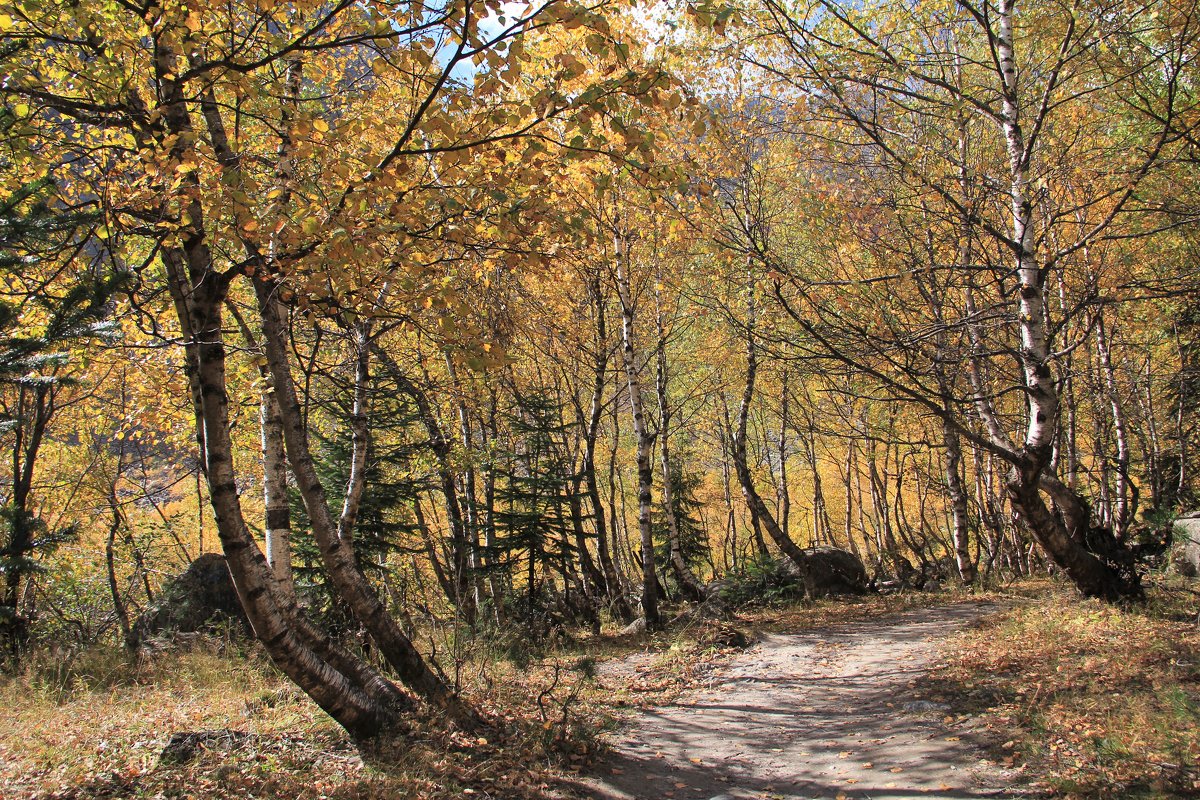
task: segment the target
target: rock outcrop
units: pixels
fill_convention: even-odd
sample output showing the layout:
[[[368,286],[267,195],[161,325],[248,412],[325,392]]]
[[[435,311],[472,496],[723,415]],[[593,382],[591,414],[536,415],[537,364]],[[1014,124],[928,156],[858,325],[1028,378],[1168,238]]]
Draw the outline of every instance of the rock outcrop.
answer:
[[[803,550],[809,559],[814,594],[818,597],[837,595],[862,595],[868,591],[868,578],[864,565],[855,555],[847,551],[831,547],[814,547]],[[794,563],[788,558],[781,558],[778,565],[781,570],[799,579],[798,570]]]

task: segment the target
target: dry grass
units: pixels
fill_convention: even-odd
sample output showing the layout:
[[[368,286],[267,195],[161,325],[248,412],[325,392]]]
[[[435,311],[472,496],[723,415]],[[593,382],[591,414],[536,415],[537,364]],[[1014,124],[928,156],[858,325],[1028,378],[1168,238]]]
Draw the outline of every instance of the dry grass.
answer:
[[[0,680],[0,798],[294,798],[458,798],[466,796],[520,798],[553,797],[553,785],[565,764],[583,763],[591,750],[574,713],[563,723],[561,703],[587,677],[555,660],[487,678],[492,690],[472,691],[472,700],[502,720],[486,737],[466,736],[426,720],[410,719],[408,730],[368,752],[361,751],[315,705],[283,679],[256,652],[238,653],[207,646],[184,653],[164,653],[133,667],[116,651],[97,650],[77,658],[69,669],[32,665],[21,677]],[[207,751],[187,765],[160,763],[159,755],[173,732],[235,730],[249,735],[241,742]]]
[[[67,798],[298,798],[305,800],[365,798],[545,798],[561,796],[573,773],[588,769],[597,751],[597,734],[634,708],[665,702],[693,683],[725,650],[713,640],[713,625],[687,625],[651,636],[590,635],[583,633],[535,651],[508,641],[464,638],[452,649],[443,636],[438,652],[455,652],[464,695],[496,723],[484,736],[465,736],[429,720],[409,719],[407,731],[365,753],[313,704],[275,671],[256,648],[214,639],[202,641],[188,652],[161,652],[132,665],[121,650],[99,648],[69,657],[36,657],[19,677],[0,677],[0,800]],[[247,735],[242,741],[213,747],[188,764],[161,763],[159,756],[172,733],[233,730]]]
[[[0,678],[0,800],[23,798],[181,798],[188,797],[369,798],[552,797],[570,773],[588,768],[597,752],[597,735],[634,709],[665,703],[695,683],[732,650],[724,645],[731,626],[746,630],[773,625],[819,625],[840,614],[881,613],[919,600],[877,599],[848,607],[830,602],[799,611],[760,610],[727,624],[683,624],[650,636],[579,636],[537,652],[482,638],[457,647],[463,692],[498,723],[486,738],[461,736],[426,720],[413,720],[409,732],[380,746],[375,754],[360,752],[334,723],[276,672],[255,649],[209,640],[189,651],[160,653],[132,665],[118,649],[96,649],[69,657],[36,658],[18,678]],[[233,730],[249,735],[241,744],[204,751],[192,764],[160,764],[159,755],[172,733]]]
[[[1013,597],[1021,591],[1020,587],[1004,591],[992,590],[967,590],[956,586],[935,592],[906,591],[891,594],[821,600],[809,605],[795,605],[779,608],[756,609],[739,615],[739,620],[758,629],[788,632],[850,624],[868,619],[925,607],[962,603],[1001,602]]]
[[[1080,798],[1200,796],[1200,631],[1196,626],[1196,596],[1181,587],[1154,586],[1148,604],[1124,610],[1095,601],[1083,601],[1064,588],[1044,585],[1036,599],[1026,600],[953,640],[945,663],[934,672],[928,691],[980,716],[1004,747],[1008,764],[1025,762],[1027,772],[1053,795]]]

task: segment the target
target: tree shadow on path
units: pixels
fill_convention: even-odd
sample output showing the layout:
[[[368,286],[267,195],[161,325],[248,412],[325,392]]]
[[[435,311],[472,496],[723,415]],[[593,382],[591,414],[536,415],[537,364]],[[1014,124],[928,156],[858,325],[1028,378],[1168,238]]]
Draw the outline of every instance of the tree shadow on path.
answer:
[[[965,604],[912,611],[848,625],[791,635],[771,635],[718,670],[707,687],[686,694],[673,704],[640,713],[619,736],[592,776],[569,788],[594,800],[707,800],[711,798],[832,798],[852,800],[900,800],[904,798],[998,798],[1031,796],[1015,770],[1005,770],[987,758],[986,741],[947,706],[919,700],[915,687],[928,670],[939,641],[996,609],[991,605]]]

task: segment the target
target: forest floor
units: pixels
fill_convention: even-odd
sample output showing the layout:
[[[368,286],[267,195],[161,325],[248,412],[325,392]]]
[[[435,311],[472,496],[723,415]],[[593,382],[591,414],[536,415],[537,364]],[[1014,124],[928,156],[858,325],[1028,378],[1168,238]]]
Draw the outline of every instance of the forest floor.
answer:
[[[435,719],[412,719],[409,729],[369,752],[357,749],[341,730],[273,669],[253,644],[216,639],[181,652],[150,653],[134,663],[113,647],[34,656],[19,676],[0,677],[0,800],[230,799],[297,800],[545,800],[549,798],[663,798],[667,800],[1020,796],[1155,798],[1200,797],[1200,634],[1195,583],[1155,586],[1148,603],[1126,610],[1080,599],[1068,589],[1043,580],[974,596],[961,592],[915,593],[743,610],[729,623],[677,621],[668,632],[636,636],[576,632],[536,650],[521,636],[470,639],[461,650],[437,648],[470,701],[496,721],[485,738],[447,730]],[[173,733],[215,733],[189,762],[169,763],[159,756]],[[756,641],[749,647],[729,646],[740,631]]]
[[[954,715],[951,704],[929,699],[928,673],[948,637],[998,609],[991,603],[963,603],[897,613],[864,621],[789,633],[765,633],[758,643],[715,669],[699,689],[687,692],[670,705],[643,712],[621,733],[585,788],[591,796],[611,800],[767,798],[951,798],[1024,796],[1026,780],[1010,757],[1006,768],[994,731],[981,727],[975,717]],[[609,668],[607,678],[621,680],[622,674]]]

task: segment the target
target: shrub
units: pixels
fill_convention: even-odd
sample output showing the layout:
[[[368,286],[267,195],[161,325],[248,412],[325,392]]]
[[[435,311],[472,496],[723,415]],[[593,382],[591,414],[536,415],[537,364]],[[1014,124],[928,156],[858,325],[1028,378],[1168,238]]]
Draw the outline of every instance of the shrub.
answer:
[[[722,600],[732,607],[778,605],[804,599],[804,585],[783,561],[767,557],[759,557],[744,564],[739,570],[731,572],[723,579],[719,593]]]

